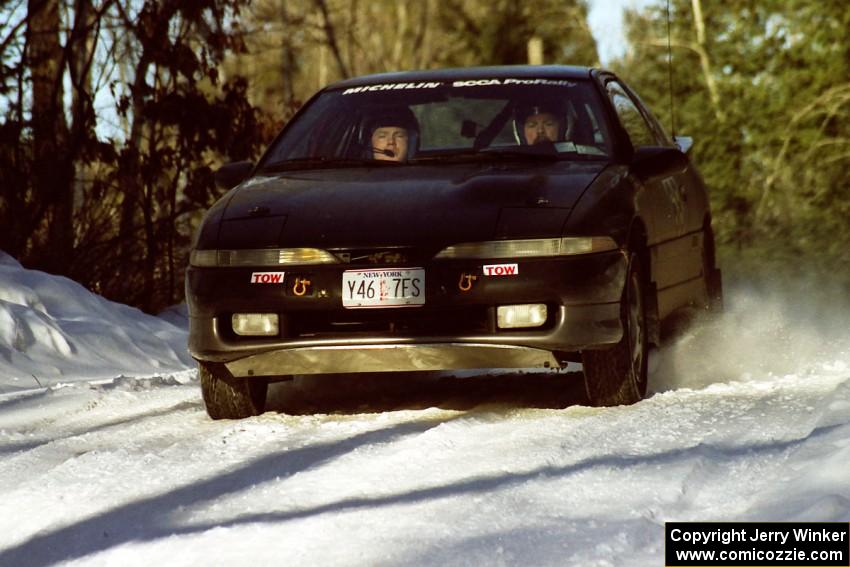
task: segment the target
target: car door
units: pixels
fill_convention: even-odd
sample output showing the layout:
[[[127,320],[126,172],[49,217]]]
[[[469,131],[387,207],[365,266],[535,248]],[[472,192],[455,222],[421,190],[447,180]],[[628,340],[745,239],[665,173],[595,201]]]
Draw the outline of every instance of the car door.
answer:
[[[688,221],[688,170],[665,171],[640,178],[633,175],[632,181],[637,188],[636,206],[638,213],[647,225],[652,265],[652,275],[659,292],[659,308],[664,313],[687,301],[667,292],[682,283],[699,276],[701,268],[699,242],[694,242],[689,236],[692,230]],[[604,80],[605,89],[620,122],[636,151],[642,148],[676,148],[643,108],[636,96],[618,79],[612,76]]]

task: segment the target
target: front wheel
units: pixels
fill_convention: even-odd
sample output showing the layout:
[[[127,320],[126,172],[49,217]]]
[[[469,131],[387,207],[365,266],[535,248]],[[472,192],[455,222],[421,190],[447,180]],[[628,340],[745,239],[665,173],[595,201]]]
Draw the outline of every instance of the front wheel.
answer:
[[[257,415],[263,412],[265,404],[268,385],[267,381],[261,378],[237,378],[232,375],[223,364],[199,362],[199,375],[203,397],[208,415],[213,419],[240,419]]]
[[[584,351],[582,355],[586,394],[591,405],[599,407],[634,404],[645,395],[647,384],[647,327],[642,266],[637,254],[630,254],[628,274],[621,302],[621,318],[623,325],[623,337],[615,346],[604,350]]]

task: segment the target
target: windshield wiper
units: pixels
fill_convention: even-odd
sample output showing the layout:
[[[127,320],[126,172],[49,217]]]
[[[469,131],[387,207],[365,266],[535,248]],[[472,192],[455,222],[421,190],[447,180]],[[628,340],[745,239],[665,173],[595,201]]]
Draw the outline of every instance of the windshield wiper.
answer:
[[[478,149],[465,149],[418,157],[411,160],[416,163],[450,161],[468,161],[506,159],[541,161],[554,161],[560,159],[563,155],[558,153],[552,145],[538,145],[534,146],[488,147]]]
[[[580,151],[577,147],[569,151],[559,150],[552,144],[540,144],[531,146],[487,147],[480,149],[465,149],[440,153],[418,157],[411,160],[412,163],[445,162],[512,160],[517,161],[540,161],[581,160],[596,161],[608,157],[602,153],[587,153]]]
[[[313,157],[297,158],[282,160],[263,166],[260,170],[271,172],[295,169],[323,168],[328,167],[363,167],[384,166],[389,165],[396,166],[401,165],[400,162],[388,160],[365,159],[349,158],[338,158],[323,156],[317,156]]]
[[[539,160],[558,160],[561,156],[552,144],[538,144],[540,145],[505,147],[486,147],[478,150],[478,154],[491,155],[499,157],[506,157]]]

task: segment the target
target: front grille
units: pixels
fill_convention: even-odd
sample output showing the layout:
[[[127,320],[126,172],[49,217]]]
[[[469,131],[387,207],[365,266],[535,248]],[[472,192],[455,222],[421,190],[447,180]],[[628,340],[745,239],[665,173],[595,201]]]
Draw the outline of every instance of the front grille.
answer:
[[[286,317],[286,334],[288,338],[317,338],[339,336],[431,336],[490,333],[494,328],[494,313],[492,308],[476,306],[455,308],[445,310],[414,308],[383,309],[377,310],[359,309],[331,312],[316,312],[288,313]]]

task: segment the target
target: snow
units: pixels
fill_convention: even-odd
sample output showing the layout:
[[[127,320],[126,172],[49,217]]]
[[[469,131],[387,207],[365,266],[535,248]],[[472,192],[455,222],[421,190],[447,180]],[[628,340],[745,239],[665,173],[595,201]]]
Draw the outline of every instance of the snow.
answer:
[[[849,521],[850,515],[850,332],[843,323],[849,310],[842,296],[817,287],[817,296],[739,287],[731,292],[724,316],[700,323],[653,357],[652,395],[635,406],[599,409],[580,406],[578,372],[491,372],[454,379],[432,374],[330,376],[277,385],[271,393],[270,411],[253,419],[214,422],[205,415],[192,363],[185,351],[185,313],[178,308],[156,318],[93,296],[71,281],[28,270],[0,255],[0,565],[458,565],[658,565],[662,563],[664,521]]]
[[[15,259],[0,250],[0,394],[76,381],[115,377],[120,374],[147,376],[185,370],[192,361],[185,348],[187,332],[185,323],[179,326],[181,312],[179,308],[172,309],[164,319],[149,316],[134,308],[114,303],[92,293],[69,279],[22,268]]]

